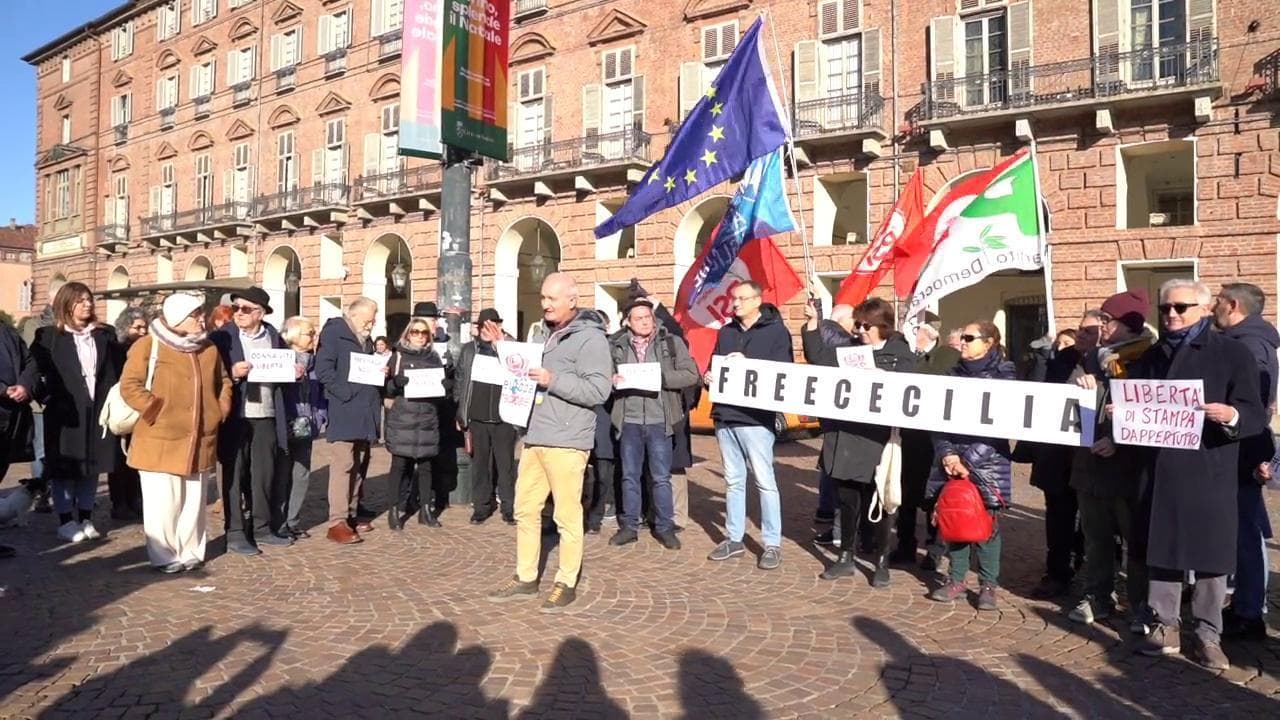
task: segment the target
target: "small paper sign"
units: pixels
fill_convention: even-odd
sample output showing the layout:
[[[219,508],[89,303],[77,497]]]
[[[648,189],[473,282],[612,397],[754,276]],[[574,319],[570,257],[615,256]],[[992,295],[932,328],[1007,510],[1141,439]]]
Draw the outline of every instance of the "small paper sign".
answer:
[[[857,345],[837,348],[837,365],[843,368],[872,370],[876,369],[872,347],[868,345]]]
[[[257,383],[291,383],[297,381],[296,357],[293,350],[285,349],[263,349],[247,348],[245,360],[250,364],[250,370],[247,378],[248,382]]]
[[[418,399],[444,397],[446,393],[443,384],[445,377],[445,370],[440,368],[403,369],[404,375],[409,382],[404,389],[404,397],[408,399]]]
[[[662,379],[660,362],[646,362],[644,363],[622,363],[617,366],[616,374],[623,377],[615,387],[620,390],[636,390],[650,392],[660,392]]]
[[[529,371],[541,366],[543,346],[538,343],[525,343],[510,341],[505,341],[497,344],[498,358],[503,377],[499,406],[500,417],[504,422],[526,428],[538,390],[537,383],[527,377]]]
[[[384,370],[391,355],[384,356],[352,352],[350,356],[350,365],[348,377],[348,382],[365,385],[384,386],[386,381],[386,375]]]
[[[1203,382],[1199,380],[1111,380],[1110,385],[1113,406],[1113,439],[1119,444],[1182,449],[1196,449],[1200,448],[1204,421],[1203,400]]]
[[[507,373],[496,356],[476,354],[471,367],[471,381],[480,383],[496,385],[502,385]]]

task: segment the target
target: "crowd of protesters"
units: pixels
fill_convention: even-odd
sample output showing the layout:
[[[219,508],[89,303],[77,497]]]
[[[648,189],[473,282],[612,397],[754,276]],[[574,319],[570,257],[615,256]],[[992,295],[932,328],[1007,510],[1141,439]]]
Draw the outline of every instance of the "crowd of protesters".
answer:
[[[360,544],[377,514],[363,504],[371,452],[381,442],[389,453],[387,526],[401,532],[410,517],[434,529],[458,479],[458,451],[470,455],[471,524],[483,524],[495,515],[516,526],[515,572],[489,596],[496,602],[538,597],[543,535],[559,533],[559,567],[541,609],[556,612],[575,602],[585,536],[613,523],[610,546],[634,544],[646,528],[665,549],[678,552],[688,516],[686,470],[691,466],[690,417],[711,374],[699,370],[675,318],[635,283],[613,333],[604,312],[578,307],[578,285],[568,274],[555,273],[541,287],[543,316],[528,340],[542,345],[542,361],[526,374],[537,388],[527,420],[512,423],[502,415],[502,388],[481,367],[497,365],[502,343],[515,341],[494,309],[481,310],[455,363],[437,305],[417,302],[399,338],[372,337],[380,308],[361,297],[321,327],[302,316],[271,326],[271,296],[257,286],[230,294],[230,304],[212,308],[202,294],[179,292],[165,298],[153,316],[131,307],[110,327],[98,322],[91,288],[67,282],[52,300],[48,321],[28,342],[7,327],[0,332],[0,423],[13,448],[34,435],[35,475],[48,485],[60,539],[75,544],[103,536],[92,520],[99,476],[107,473],[112,520],[143,522],[150,563],[164,574],[195,570],[206,560],[208,499],[220,491],[227,551],[251,556],[310,537],[303,519],[316,441],[331,445],[325,537],[341,545]],[[1265,538],[1271,537],[1262,492],[1275,450],[1267,419],[1274,413],[1280,333],[1262,317],[1266,297],[1255,285],[1229,283],[1215,296],[1198,281],[1172,280],[1160,287],[1153,330],[1150,299],[1142,289],[1117,293],[1084,313],[1078,325],[1032,344],[1029,368],[1019,375],[995,323],[979,319],[944,335],[936,317],[926,316],[905,335],[891,305],[879,299],[832,307],[827,318],[810,302],[799,336],[805,362],[835,367],[842,349],[866,345],[878,371],[1071,384],[1098,393],[1093,446],[1077,448],[823,419],[817,465],[816,543],[837,551],[820,576],[830,582],[861,575],[860,555],[868,559],[872,587],[889,586],[891,565],[916,564],[942,572],[928,597],[948,604],[967,596],[970,567],[977,572],[976,608],[997,610],[1003,537],[1000,519],[1013,502],[1012,465],[1030,463],[1032,485],[1045,493],[1045,574],[1033,596],[1065,600],[1068,618],[1085,625],[1107,619],[1122,603],[1146,654],[1180,653],[1183,588],[1189,582],[1195,659],[1212,668],[1228,667],[1222,637],[1265,638]],[[711,413],[725,474],[724,538],[707,557],[719,563],[745,555],[747,477],[759,495],[761,539],[757,567],[772,571],[782,564],[782,509],[774,465],[775,411],[717,403]],[[1109,380],[1129,378],[1202,380],[1205,428],[1199,449],[1124,446],[1113,439]],[[793,336],[758,284],[743,282],[732,289],[733,318],[718,331],[715,356],[793,363]],[[978,538],[948,538],[918,513],[936,511],[953,488],[968,488],[991,528]],[[258,382],[250,358],[256,350],[291,351],[291,382]],[[356,355],[381,356],[385,383],[356,382],[352,366]],[[658,389],[637,389],[622,372],[641,363],[657,369]],[[137,418],[128,434],[111,432],[117,397]],[[441,393],[407,392],[423,372],[439,372]]]

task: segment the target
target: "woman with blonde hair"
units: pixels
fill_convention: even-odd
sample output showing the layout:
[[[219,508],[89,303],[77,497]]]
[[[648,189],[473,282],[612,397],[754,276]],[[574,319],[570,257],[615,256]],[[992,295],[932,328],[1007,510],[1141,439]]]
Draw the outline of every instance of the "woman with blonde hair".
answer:
[[[386,413],[386,445],[392,456],[390,475],[395,501],[387,513],[391,530],[401,530],[403,513],[408,513],[416,498],[419,509],[418,522],[436,528],[440,524],[431,508],[434,491],[431,460],[440,453],[442,422],[453,422],[452,414],[445,410],[445,402],[452,389],[446,384],[445,397],[425,398],[407,398],[405,392],[408,382],[407,371],[431,368],[444,369],[443,361],[432,345],[436,321],[434,317],[413,317],[407,325],[389,362],[389,373],[385,390],[389,407]]]
[[[231,412],[233,382],[216,349],[208,340],[202,294],[176,293],[166,298],[159,316],[151,322],[149,334],[138,340],[130,350],[121,381],[121,397],[140,414],[129,451],[128,464],[139,471],[143,495],[143,519],[148,557],[153,567],[168,574],[197,569],[203,565],[207,538],[205,499],[206,484],[215,482],[217,436],[220,425]],[[156,360],[149,384],[147,375],[154,344]]]
[[[317,330],[310,320],[302,315],[287,318],[282,326],[281,337],[295,353],[295,363],[305,368],[303,378],[296,383],[283,385],[287,422],[288,460],[290,467],[288,502],[282,534],[288,533],[294,540],[311,537],[301,526],[300,513],[308,491],[311,472],[313,440],[323,432],[326,406],[322,387],[314,373],[314,352]]]
[[[114,329],[97,323],[93,292],[81,282],[64,283],[55,296],[52,304],[54,324],[38,330],[31,350],[43,377],[35,397],[45,405],[44,432],[45,476],[50,480],[55,509],[59,517],[58,537],[73,543],[102,536],[91,521],[100,474],[114,471],[120,465],[120,440],[100,425],[99,418],[109,390],[118,380],[124,359]]]

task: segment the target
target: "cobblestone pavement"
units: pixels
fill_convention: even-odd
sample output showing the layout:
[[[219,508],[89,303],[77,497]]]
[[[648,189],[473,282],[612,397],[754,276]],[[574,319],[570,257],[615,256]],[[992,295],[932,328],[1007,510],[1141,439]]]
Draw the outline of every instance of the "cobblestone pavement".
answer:
[[[147,570],[139,525],[111,529],[103,541],[68,547],[55,541],[53,517],[33,514],[30,528],[0,530],[0,541],[18,546],[19,558],[0,562],[0,582],[18,590],[0,602],[0,717],[318,717],[327,716],[735,718],[982,717],[1280,716],[1280,642],[1227,645],[1234,667],[1225,674],[1210,673],[1182,658],[1139,657],[1121,621],[1086,628],[1070,625],[1057,605],[1024,598],[1041,573],[1041,497],[1020,478],[1006,526],[1004,585],[1000,612],[979,614],[968,602],[945,607],[927,600],[923,573],[895,569],[890,589],[873,590],[865,577],[829,583],[818,578],[825,555],[808,544],[815,501],[813,440],[778,447],[785,531],[783,568],[774,572],[758,571],[750,557],[713,565],[704,556],[721,537],[723,510],[719,462],[706,459],[690,474],[693,521],[680,552],[665,551],[649,537],[622,549],[607,546],[608,533],[588,537],[580,599],[568,615],[542,616],[535,601],[493,606],[483,596],[513,571],[515,530],[497,521],[471,527],[466,509],[451,508],[438,531],[414,525],[394,536],[381,519],[363,545],[339,547],[319,537],[254,558],[217,555],[202,572],[170,577]],[[383,508],[387,455],[377,451],[368,502]],[[322,523],[327,469],[320,464],[306,518]],[[713,439],[696,438],[694,451],[703,458],[718,457]],[[1271,544],[1272,567],[1280,567],[1280,546]],[[111,526],[103,507],[98,527]]]

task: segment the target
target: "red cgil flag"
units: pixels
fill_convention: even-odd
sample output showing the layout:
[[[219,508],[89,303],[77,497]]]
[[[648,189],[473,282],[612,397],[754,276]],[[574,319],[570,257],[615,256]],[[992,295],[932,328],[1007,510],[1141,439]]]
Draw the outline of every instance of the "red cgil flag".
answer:
[[[890,267],[894,267],[894,261],[899,249],[899,245],[912,235],[924,216],[922,173],[917,169],[910,178],[906,187],[900,195],[890,213],[886,216],[869,246],[849,276],[841,283],[833,302],[837,304],[857,305],[862,302],[879,283]]]

